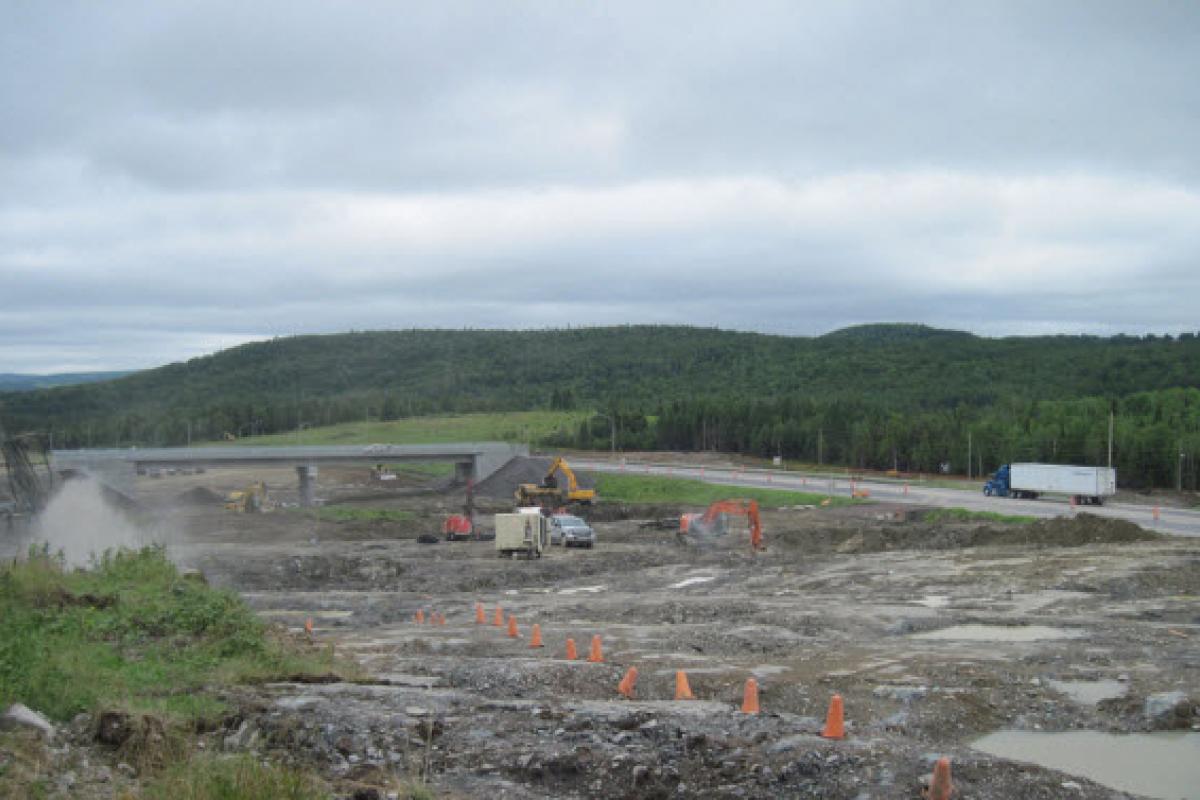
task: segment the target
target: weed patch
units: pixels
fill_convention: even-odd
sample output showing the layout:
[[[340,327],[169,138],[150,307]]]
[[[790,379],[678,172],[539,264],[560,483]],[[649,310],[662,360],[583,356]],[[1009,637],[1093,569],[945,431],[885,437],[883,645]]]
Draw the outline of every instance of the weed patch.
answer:
[[[849,499],[795,491],[716,485],[697,480],[652,476],[622,475],[603,474],[596,477],[597,492],[603,500],[634,503],[670,503],[703,505],[718,500],[730,498],[743,498],[755,500],[766,506],[807,505],[818,505],[829,499],[828,505],[846,505],[856,502]]]
[[[328,674],[341,668],[330,653],[311,651],[270,631],[236,595],[181,576],[159,547],[105,554],[88,570],[67,571],[59,560],[43,552],[33,552],[26,561],[0,566],[0,619],[4,619],[4,635],[0,637],[0,707],[18,701],[63,722],[78,713],[116,708],[133,713],[152,713],[173,722],[199,727],[220,716],[225,707],[202,690],[213,684],[270,680],[280,676]]]
[[[923,520],[930,523],[986,521],[1004,524],[1026,524],[1036,521],[1036,517],[1025,515],[1009,515],[988,511],[974,511],[962,508],[953,507],[936,509],[926,512],[923,516]]]

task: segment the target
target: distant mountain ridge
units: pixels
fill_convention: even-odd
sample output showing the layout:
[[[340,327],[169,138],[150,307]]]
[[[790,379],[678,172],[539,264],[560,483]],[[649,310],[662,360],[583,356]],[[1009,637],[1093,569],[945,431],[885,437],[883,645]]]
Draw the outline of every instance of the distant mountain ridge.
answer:
[[[129,375],[133,371],[108,371],[106,372],[85,372],[44,374],[0,373],[0,392],[17,391],[22,391],[97,382],[115,379]]]

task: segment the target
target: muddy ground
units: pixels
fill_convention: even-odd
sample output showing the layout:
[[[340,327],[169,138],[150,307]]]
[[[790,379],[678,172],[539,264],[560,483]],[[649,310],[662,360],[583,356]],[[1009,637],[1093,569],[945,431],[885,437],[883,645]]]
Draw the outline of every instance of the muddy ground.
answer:
[[[922,522],[920,510],[880,505],[765,511],[766,553],[751,554],[746,534],[734,532],[709,549],[679,546],[672,532],[642,524],[682,509],[605,506],[593,516],[599,542],[594,550],[561,550],[534,561],[498,560],[490,542],[418,544],[418,534],[438,530],[444,514],[461,510],[462,492],[411,475],[384,488],[358,470],[322,470],[320,496],[345,508],[385,508],[410,512],[399,521],[330,521],[294,508],[250,516],[224,511],[218,497],[252,477],[266,477],[285,504],[292,498],[288,471],[243,476],[226,471],[142,481],[147,513],[169,521],[175,558],[203,570],[212,583],[237,589],[261,614],[299,634],[307,617],[315,622],[315,644],[359,659],[370,679],[358,684],[278,685],[240,690],[232,698],[242,711],[211,735],[213,747],[257,750],[313,765],[350,795],[385,797],[395,778],[423,780],[444,796],[507,798],[593,797],[632,798],[917,797],[936,757],[950,755],[959,796],[979,798],[1129,797],[1079,777],[983,755],[968,746],[978,736],[1001,729],[1130,732],[1200,727],[1200,541],[1162,538],[1129,524],[1086,516],[1014,527]],[[836,741],[818,736],[833,693],[844,698],[847,737]],[[476,603],[517,617],[520,639],[474,621]],[[1116,695],[1092,704],[1071,698],[1069,684],[1109,681]],[[603,664],[563,658],[568,637],[584,656],[596,635],[602,637]],[[758,682],[762,714],[739,713],[745,681]],[[673,701],[676,670],[686,670],[696,700]],[[630,666],[639,670],[634,700],[619,697],[616,686]],[[415,624],[416,611],[444,613],[445,625]],[[532,624],[539,623],[545,648],[528,646]],[[482,498],[482,511],[508,510],[503,500]]]

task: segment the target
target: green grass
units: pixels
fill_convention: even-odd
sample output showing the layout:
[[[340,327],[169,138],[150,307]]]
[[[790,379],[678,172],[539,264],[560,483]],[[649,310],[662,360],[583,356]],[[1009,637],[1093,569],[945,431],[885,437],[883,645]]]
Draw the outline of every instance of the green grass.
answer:
[[[753,499],[766,506],[805,505],[816,505],[829,498],[831,505],[847,505],[857,501],[840,497],[830,497],[820,494],[782,490],[716,485],[696,480],[653,476],[621,475],[606,474],[597,476],[596,489],[602,500],[636,503],[671,503],[704,505],[717,500],[735,498]]]
[[[416,519],[416,514],[412,511],[396,509],[370,508],[343,506],[323,506],[317,510],[318,518],[322,520],[339,521],[371,521],[394,522],[407,522]]]
[[[580,421],[589,416],[586,412],[548,411],[515,412],[418,417],[389,421],[354,422],[321,427],[312,427],[296,432],[241,438],[234,445],[279,445],[396,444],[438,444],[477,441],[536,442],[557,431],[574,431]]]
[[[158,547],[135,552],[106,553],[91,570],[66,572],[56,558],[36,552],[26,561],[0,566],[0,619],[4,628],[0,641],[0,707],[19,701],[61,722],[80,712],[116,709],[160,715],[170,724],[191,724],[219,717],[224,705],[204,692],[205,687],[221,684],[263,681],[298,674],[322,674],[343,669],[329,654],[311,652],[274,635],[236,595],[181,576]]]
[[[330,788],[315,775],[305,770],[261,763],[250,755],[226,757],[208,755],[196,757],[167,769],[147,785],[141,795],[146,800],[325,800],[331,796]]]
[[[974,511],[962,508],[954,507],[931,510],[923,515],[923,520],[927,522],[959,522],[982,521],[1010,524],[1026,524],[1036,521],[1036,517],[1024,515],[1009,515],[988,511]]]

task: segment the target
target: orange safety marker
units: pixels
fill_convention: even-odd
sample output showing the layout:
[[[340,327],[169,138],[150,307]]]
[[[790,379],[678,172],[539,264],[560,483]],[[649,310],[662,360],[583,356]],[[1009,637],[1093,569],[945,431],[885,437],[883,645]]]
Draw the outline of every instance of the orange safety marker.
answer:
[[[675,695],[674,699],[678,701],[681,700],[694,700],[695,698],[691,690],[686,674],[683,670],[677,670],[676,675]]]
[[[307,635],[310,639],[313,637],[314,631],[314,625],[312,617],[308,617],[304,625],[304,629]]]
[[[954,790],[951,780],[950,760],[946,756],[938,759],[935,763],[931,781],[926,797],[930,800],[950,800]]]
[[[445,615],[438,611],[437,616],[437,624],[444,626],[446,623]]]
[[[532,628],[531,640],[529,646],[531,648],[540,648],[544,646],[543,644],[540,626],[539,624],[534,624]]]
[[[519,638],[519,633],[515,616],[509,615],[508,619],[507,634],[509,638]]]
[[[588,659],[589,662],[596,663],[600,663],[604,661],[601,646],[601,637],[598,635],[593,635],[591,642],[591,647]]]
[[[638,671],[636,667],[630,667],[618,686],[618,690],[620,694],[629,699],[633,699],[636,682],[638,675]]]
[[[495,610],[493,625],[497,627],[502,627],[504,623],[502,608],[498,605]]]
[[[758,685],[756,679],[752,678],[748,678],[745,684],[743,703],[741,709],[741,713],[752,714],[760,713]]]
[[[485,615],[484,608],[482,603],[476,603],[475,618],[476,624],[485,624],[486,620]]]
[[[415,622],[418,624],[424,624],[425,620],[425,615],[423,610],[419,609],[415,615]]]
[[[824,729],[821,733],[821,737],[832,739],[841,739],[845,738],[844,719],[843,700],[840,694],[834,694],[831,700]]]
[[[1155,522],[1158,522],[1160,518],[1160,509],[1158,506],[1154,506],[1152,510],[1152,517]]]
[[[576,646],[575,642],[573,638],[568,638],[566,642],[566,660],[575,660],[578,658]]]

